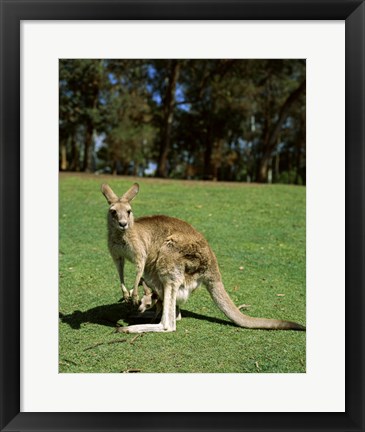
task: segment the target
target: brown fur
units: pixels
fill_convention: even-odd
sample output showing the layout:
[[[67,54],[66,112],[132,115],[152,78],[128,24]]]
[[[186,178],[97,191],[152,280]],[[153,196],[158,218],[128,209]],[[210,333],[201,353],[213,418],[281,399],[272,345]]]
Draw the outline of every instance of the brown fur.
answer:
[[[123,293],[127,298],[130,294],[124,285],[124,263],[126,258],[136,265],[136,276],[132,295],[134,303],[138,303],[138,288],[142,275],[147,284],[157,295],[163,305],[162,317],[160,324],[143,324],[120,328],[119,331],[132,333],[176,331],[176,306],[184,303],[195,289],[201,284],[205,285],[212,298],[221,311],[238,326],[246,328],[267,329],[281,329],[304,330],[303,326],[294,322],[263,318],[255,318],[242,314],[232,301],[224,288],[216,258],[206,239],[187,222],[174,218],[161,215],[142,217],[134,220],[130,203],[139,191],[139,184],[134,184],[123,196],[119,197],[115,194],[108,185],[104,184],[101,189],[110,206],[108,216],[108,241],[109,249],[119,272]]]

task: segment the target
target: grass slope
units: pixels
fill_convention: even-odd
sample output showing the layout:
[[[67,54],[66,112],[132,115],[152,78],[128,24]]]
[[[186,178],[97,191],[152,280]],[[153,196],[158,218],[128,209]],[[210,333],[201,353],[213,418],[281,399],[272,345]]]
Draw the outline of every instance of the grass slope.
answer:
[[[106,218],[107,204],[100,191],[100,184],[107,181],[119,195],[128,189],[134,180],[126,178],[88,176],[63,174],[60,178],[59,213],[60,226],[59,275],[59,371],[65,373],[118,373],[122,372],[167,373],[185,372],[194,373],[262,373],[305,372],[306,332],[251,330],[237,328],[219,311],[204,288],[198,289],[183,308],[183,320],[178,322],[176,333],[151,333],[140,336],[118,334],[114,332],[116,324],[125,325],[133,321],[133,314],[127,306],[119,301],[121,296],[117,272],[107,250],[106,233]],[[254,316],[288,319],[305,324],[305,188],[281,185],[255,185],[196,182],[162,181],[150,179],[138,179],[141,189],[133,203],[134,215],[165,214],[184,219],[205,235],[217,257],[226,289],[237,305],[250,305],[245,313]],[[132,289],[135,271],[131,264],[126,264],[126,285]]]

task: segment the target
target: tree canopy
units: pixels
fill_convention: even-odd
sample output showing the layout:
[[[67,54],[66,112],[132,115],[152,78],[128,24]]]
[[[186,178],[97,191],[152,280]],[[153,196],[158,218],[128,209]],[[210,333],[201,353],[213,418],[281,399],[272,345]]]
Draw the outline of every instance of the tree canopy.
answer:
[[[140,60],[136,59],[66,59],[59,62],[59,122],[60,170],[95,172],[107,172],[126,175],[151,175],[167,178],[200,179],[235,181],[275,182],[305,184],[306,156],[306,60],[286,59],[281,60],[193,59]]]

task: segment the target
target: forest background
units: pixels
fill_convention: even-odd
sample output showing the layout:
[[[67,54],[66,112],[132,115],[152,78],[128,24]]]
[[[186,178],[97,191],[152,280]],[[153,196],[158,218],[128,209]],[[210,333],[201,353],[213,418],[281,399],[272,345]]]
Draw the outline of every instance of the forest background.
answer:
[[[62,59],[59,63],[59,171],[75,171],[182,179],[195,179],[271,183],[306,184],[306,60],[296,59],[270,60],[204,59],[154,59]]]

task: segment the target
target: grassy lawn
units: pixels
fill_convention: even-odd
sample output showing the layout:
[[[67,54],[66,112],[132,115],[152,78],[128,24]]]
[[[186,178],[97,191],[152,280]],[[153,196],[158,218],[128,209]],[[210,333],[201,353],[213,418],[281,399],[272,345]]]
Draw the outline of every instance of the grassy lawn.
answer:
[[[100,191],[100,184],[107,181],[118,195],[124,193],[135,180],[110,176],[91,176],[60,174],[59,199],[60,240],[59,245],[59,371],[65,373],[178,372],[199,373],[268,373],[305,372],[306,356],[306,332],[251,330],[235,327],[215,306],[204,287],[197,290],[182,309],[182,321],[178,322],[176,333],[150,333],[138,336],[115,333],[116,325],[126,325],[138,322],[134,309],[120,301],[121,295],[117,272],[107,249],[106,230],[107,203]],[[255,185],[139,179],[140,193],[133,202],[135,217],[153,214],[164,214],[184,219],[205,235],[217,257],[226,290],[237,305],[249,305],[244,313],[254,316],[285,319],[305,324],[305,188],[285,185]],[[133,264],[126,263],[126,285],[132,289],[134,277]]]

